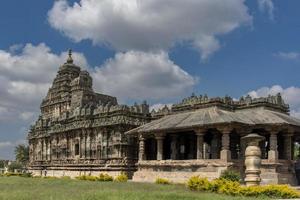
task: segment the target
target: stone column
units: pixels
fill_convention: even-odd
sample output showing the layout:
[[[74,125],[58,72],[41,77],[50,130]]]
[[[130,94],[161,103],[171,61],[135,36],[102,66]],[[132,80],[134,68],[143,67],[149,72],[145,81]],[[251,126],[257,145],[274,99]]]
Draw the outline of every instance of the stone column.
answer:
[[[197,159],[202,159],[204,158],[203,153],[203,139],[204,139],[203,137],[205,133],[204,130],[198,130],[196,131],[197,141]]]
[[[271,131],[270,134],[270,140],[269,138],[270,145],[270,149],[268,153],[268,160],[274,162],[276,162],[278,159],[278,152],[277,135],[277,131]]]
[[[47,156],[47,149],[46,140],[47,139],[43,138],[43,160],[46,160]]]
[[[286,160],[291,160],[292,158],[292,153],[291,155],[292,149],[291,150],[292,146],[292,134],[288,133],[287,135],[284,135],[284,155]]]
[[[141,134],[139,137],[139,161],[145,160],[145,139]]]
[[[156,135],[156,137],[155,137],[157,141],[157,160],[162,160],[163,158],[163,145],[164,135],[158,134],[160,135]]]
[[[171,135],[171,158],[172,160],[176,160],[177,158],[177,135]]]
[[[190,135],[189,138],[189,150],[188,159],[194,159],[195,151],[195,147],[194,143],[195,145],[194,135]]]
[[[86,158],[90,159],[91,157],[90,158],[91,147],[90,149],[91,145],[91,130],[87,130],[86,133],[86,145],[85,143],[86,149]]]
[[[85,130],[81,130],[80,145],[80,158],[85,158]]]
[[[230,134],[231,130],[223,130],[222,135],[222,145],[221,156],[220,156],[222,161],[223,160],[227,161],[231,159],[231,152],[229,147],[230,143]]]

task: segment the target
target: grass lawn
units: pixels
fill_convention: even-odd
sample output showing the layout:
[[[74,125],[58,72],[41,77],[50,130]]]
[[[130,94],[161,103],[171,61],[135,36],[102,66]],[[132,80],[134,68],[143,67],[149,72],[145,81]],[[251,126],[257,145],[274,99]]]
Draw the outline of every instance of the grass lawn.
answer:
[[[95,182],[74,180],[52,179],[32,178],[10,177],[0,177],[0,200],[94,200],[98,199],[105,200],[175,200],[188,200],[192,199],[199,200],[234,200],[243,199],[247,200],[258,198],[252,198],[234,197],[209,193],[193,192],[181,185],[162,185],[130,182],[126,183],[106,182]]]

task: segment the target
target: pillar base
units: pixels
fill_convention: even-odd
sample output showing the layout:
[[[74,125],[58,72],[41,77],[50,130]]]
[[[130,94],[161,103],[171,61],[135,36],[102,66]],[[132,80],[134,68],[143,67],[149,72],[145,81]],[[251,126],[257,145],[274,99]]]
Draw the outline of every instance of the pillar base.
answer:
[[[227,161],[231,160],[231,151],[229,150],[221,150],[221,152],[220,156],[221,160]]]
[[[274,150],[269,150],[268,153],[268,160],[271,161],[277,161],[278,159],[278,152]]]

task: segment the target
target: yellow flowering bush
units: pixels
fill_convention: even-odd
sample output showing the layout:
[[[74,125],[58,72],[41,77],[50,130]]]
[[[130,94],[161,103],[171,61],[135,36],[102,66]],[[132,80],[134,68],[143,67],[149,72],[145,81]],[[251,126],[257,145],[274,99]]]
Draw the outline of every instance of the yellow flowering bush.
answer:
[[[171,184],[171,183],[168,179],[162,178],[157,178],[155,182],[157,184],[162,184],[166,185],[167,184]]]
[[[98,179],[98,181],[113,181],[113,177],[107,174],[100,173]]]
[[[127,182],[128,178],[127,175],[122,173],[123,174],[118,175],[114,180],[114,181],[119,182]]]
[[[266,196],[274,198],[299,198],[300,194],[299,192],[291,188],[287,185],[269,185],[257,186],[253,186],[245,187],[247,186],[242,186],[236,181],[230,181],[223,179],[216,179],[212,181],[208,181],[206,178],[202,178],[198,176],[193,176],[195,177],[191,177],[187,183],[187,187],[192,190],[199,191],[207,191],[236,196]]]

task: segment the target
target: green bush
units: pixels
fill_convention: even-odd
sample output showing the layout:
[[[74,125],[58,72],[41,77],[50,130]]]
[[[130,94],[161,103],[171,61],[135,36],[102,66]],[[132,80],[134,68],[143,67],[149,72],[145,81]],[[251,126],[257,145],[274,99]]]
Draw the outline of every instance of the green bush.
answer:
[[[239,182],[241,178],[239,173],[231,170],[226,170],[224,171],[223,171],[220,177],[220,179],[224,179],[230,181],[234,181]]]
[[[86,175],[83,175],[75,177],[75,179],[80,180],[87,180],[86,177]]]
[[[105,182],[109,181],[113,181],[113,177],[107,174],[100,173],[98,179],[98,181],[105,181]]]
[[[119,182],[127,182],[128,180],[128,179],[127,175],[122,173],[123,174],[118,175],[114,180],[114,181]]]
[[[275,198],[300,198],[300,193],[286,185],[271,185],[257,186],[253,186],[245,187],[247,186],[242,186],[236,181],[230,181],[220,178],[209,182],[206,178],[202,178],[198,176],[193,176],[195,177],[191,177],[187,183],[187,187],[192,190],[199,191],[209,191],[224,194],[236,196],[250,196],[254,197],[261,196],[265,196]]]
[[[166,185],[167,184],[171,184],[171,183],[168,179],[162,178],[157,178],[155,182],[157,184],[161,184]]]
[[[26,178],[32,177],[32,173],[23,173],[19,176],[23,177],[27,177]]]

